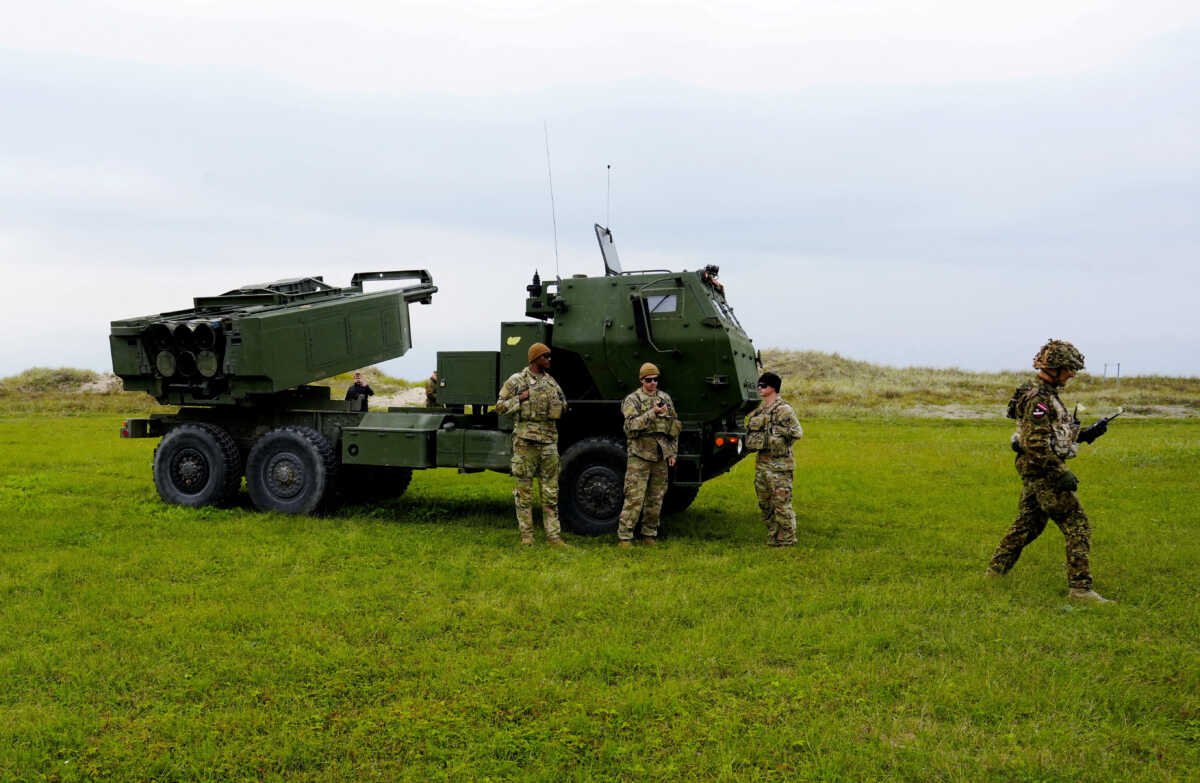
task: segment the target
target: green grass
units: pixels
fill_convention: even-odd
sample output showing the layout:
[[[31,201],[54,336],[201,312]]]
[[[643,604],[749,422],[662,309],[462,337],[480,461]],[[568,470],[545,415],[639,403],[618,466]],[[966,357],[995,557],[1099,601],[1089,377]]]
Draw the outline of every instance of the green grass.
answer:
[[[119,441],[117,417],[82,413],[76,417],[9,416],[0,425],[0,780],[1046,780],[1196,780],[1200,766],[1200,619],[1194,578],[1200,543],[1195,477],[1200,470],[1200,422],[1122,419],[1073,465],[1092,524],[1096,589],[1121,601],[1116,607],[1082,608],[1067,603],[1062,536],[1052,526],[1002,582],[981,577],[988,556],[1014,514],[1018,489],[1002,421],[808,420],[797,453],[798,547],[784,551],[763,546],[748,463],[708,485],[659,548],[620,552],[612,540],[569,537],[576,551],[520,550],[510,507],[511,479],[495,474],[418,473],[404,498],[318,518],[291,518],[239,508],[195,511],[160,504],[148,475],[153,441]]]

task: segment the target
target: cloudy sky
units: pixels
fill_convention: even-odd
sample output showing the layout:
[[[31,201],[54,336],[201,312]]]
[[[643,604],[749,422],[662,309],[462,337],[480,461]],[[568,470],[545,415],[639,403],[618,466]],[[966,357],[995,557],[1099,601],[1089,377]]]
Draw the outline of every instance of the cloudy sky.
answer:
[[[1027,367],[1035,348],[1052,335],[1077,342],[1095,373],[1121,361],[1123,374],[1200,374],[1200,4],[1185,2],[867,0],[839,2],[338,2],[226,0],[47,2],[5,9],[0,26],[0,376],[40,364],[108,369],[108,321],[188,306],[192,298],[255,282],[309,274],[345,285],[353,272],[427,267],[441,289],[431,306],[414,308],[415,350],[386,369],[411,379],[426,376],[437,350],[497,347],[499,320],[522,319],[523,288],[536,267],[545,276],[602,272],[591,224],[610,222],[626,268],[719,265],[732,302],[758,346],[824,350],[882,363],[992,369]],[[545,128],[549,133],[558,230],[557,263],[547,173]]]

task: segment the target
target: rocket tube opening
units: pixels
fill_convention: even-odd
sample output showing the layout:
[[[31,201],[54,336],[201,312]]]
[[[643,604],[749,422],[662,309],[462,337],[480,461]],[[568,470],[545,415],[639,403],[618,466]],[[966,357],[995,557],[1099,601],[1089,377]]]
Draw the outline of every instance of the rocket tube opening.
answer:
[[[144,337],[147,345],[151,351],[158,351],[169,347],[172,338],[170,329],[165,323],[155,323],[146,329]]]
[[[177,364],[177,369],[179,374],[185,377],[191,377],[197,374],[198,371],[196,357],[191,351],[183,351],[178,355]]]
[[[160,350],[155,357],[155,368],[160,375],[168,378],[175,375],[177,368],[177,362],[176,358],[172,352],[168,350]]]
[[[207,323],[201,323],[193,325],[192,329],[195,348],[201,351],[211,351],[216,347],[217,339],[217,334],[213,326]]]
[[[191,326],[185,323],[180,323],[174,327],[172,333],[175,344],[178,348],[185,350],[189,350],[195,347],[195,335]]]
[[[202,350],[196,356],[196,366],[199,374],[206,378],[211,378],[215,376],[220,368],[220,364],[216,353],[210,350]]]

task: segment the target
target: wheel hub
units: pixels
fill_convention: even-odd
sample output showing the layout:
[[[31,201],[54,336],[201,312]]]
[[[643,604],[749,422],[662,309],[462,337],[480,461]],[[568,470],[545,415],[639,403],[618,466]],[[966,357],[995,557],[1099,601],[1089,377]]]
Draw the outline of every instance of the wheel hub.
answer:
[[[302,463],[292,454],[275,454],[267,463],[265,472],[266,478],[266,484],[272,494],[281,498],[289,498],[294,497],[303,491],[305,484],[305,475]]]
[[[175,456],[170,465],[170,474],[173,482],[180,491],[190,494],[195,494],[207,485],[209,477],[209,466],[208,461],[203,454],[196,450],[188,448],[180,450]]]
[[[609,468],[601,466],[592,466],[581,472],[577,482],[577,501],[582,511],[595,518],[605,519],[619,514],[622,503],[622,483],[619,476]]]

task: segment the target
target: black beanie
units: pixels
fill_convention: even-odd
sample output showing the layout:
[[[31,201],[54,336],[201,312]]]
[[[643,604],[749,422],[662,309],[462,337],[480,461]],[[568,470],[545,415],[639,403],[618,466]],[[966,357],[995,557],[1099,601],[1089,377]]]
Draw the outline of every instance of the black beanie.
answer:
[[[781,390],[781,377],[772,372],[764,372],[758,380],[758,384],[764,384],[773,387],[778,394]]]

